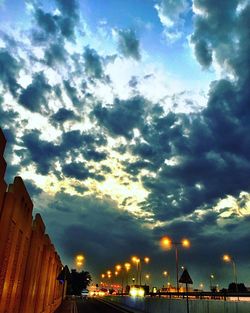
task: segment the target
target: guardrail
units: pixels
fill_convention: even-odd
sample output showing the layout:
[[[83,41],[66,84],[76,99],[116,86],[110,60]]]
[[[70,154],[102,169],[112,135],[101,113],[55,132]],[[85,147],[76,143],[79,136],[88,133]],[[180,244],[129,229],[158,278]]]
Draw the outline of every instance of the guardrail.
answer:
[[[160,297],[163,296],[167,296],[170,298],[174,297],[173,298],[177,297],[179,298],[192,297],[200,299],[210,299],[227,300],[227,298],[250,298],[250,292],[239,293],[233,292],[214,292],[198,291],[193,291],[191,292],[155,292],[157,293],[150,292],[148,295],[152,297],[156,296]]]

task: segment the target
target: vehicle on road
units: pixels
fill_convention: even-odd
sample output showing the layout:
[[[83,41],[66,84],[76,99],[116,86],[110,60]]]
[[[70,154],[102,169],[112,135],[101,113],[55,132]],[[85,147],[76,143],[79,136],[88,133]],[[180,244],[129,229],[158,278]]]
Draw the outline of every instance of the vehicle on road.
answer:
[[[89,294],[89,290],[85,289],[83,289],[81,293],[82,300],[83,299],[87,299],[87,298]]]

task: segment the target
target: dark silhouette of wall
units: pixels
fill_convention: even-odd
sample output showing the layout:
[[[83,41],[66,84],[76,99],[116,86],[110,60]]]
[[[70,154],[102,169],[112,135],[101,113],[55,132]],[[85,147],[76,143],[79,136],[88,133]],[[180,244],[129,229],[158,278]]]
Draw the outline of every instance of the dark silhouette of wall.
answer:
[[[56,279],[62,268],[62,263],[49,237],[45,232],[45,226],[40,215],[36,215],[34,221],[32,216],[33,204],[21,177],[15,177],[14,182],[7,187],[4,178],[6,167],[6,163],[3,156],[6,140],[0,128],[0,313],[52,313],[60,305],[63,295],[63,285]]]

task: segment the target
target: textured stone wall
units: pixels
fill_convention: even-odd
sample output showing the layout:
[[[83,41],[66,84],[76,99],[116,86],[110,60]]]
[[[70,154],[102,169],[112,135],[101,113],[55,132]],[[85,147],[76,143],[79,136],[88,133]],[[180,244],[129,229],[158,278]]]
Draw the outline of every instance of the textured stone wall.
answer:
[[[38,213],[33,221],[32,215],[33,204],[22,180],[21,177],[15,177],[13,184],[9,185],[7,190],[4,178],[6,163],[3,156],[6,141],[0,128],[0,313],[49,313],[54,312],[61,302],[63,293],[63,286],[56,279],[62,268],[62,263],[49,237],[45,232],[45,226],[40,215]]]

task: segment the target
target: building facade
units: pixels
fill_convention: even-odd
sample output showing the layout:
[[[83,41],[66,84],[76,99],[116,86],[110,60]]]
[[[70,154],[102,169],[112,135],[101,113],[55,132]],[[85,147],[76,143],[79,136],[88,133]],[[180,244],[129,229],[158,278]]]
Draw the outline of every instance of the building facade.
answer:
[[[6,143],[6,140],[0,128],[0,313],[50,313],[54,312],[61,302],[64,295],[65,286],[58,281],[57,277],[62,269],[62,263],[49,237],[45,232],[45,226],[40,215],[32,216],[33,204],[21,177],[15,177],[13,183],[8,186],[4,179],[6,168],[6,163],[3,156]]]

